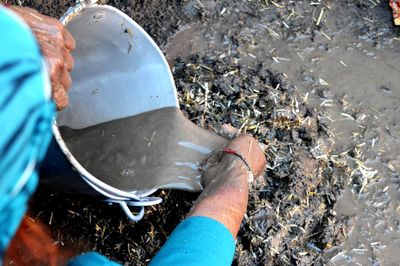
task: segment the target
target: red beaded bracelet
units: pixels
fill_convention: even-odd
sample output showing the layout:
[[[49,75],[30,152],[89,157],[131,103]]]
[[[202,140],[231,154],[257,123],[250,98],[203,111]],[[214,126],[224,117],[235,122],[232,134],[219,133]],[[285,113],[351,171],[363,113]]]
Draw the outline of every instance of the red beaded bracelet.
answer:
[[[203,161],[201,165],[202,170],[205,171],[205,167],[207,163],[207,162],[211,157],[217,153],[222,152],[224,153],[233,155],[241,159],[244,163],[250,172],[251,174],[252,172],[250,165],[243,155],[242,155],[238,152],[237,151],[226,147],[222,147],[213,151],[209,154],[207,156]]]

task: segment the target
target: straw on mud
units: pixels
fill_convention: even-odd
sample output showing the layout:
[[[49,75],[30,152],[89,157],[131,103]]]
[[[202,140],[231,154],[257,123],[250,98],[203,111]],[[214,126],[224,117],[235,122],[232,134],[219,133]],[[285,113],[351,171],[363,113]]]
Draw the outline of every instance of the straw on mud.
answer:
[[[148,138],[144,137],[144,141],[145,140],[148,142],[147,147],[150,147],[152,144],[154,140],[156,133],[156,129],[152,134],[150,138]]]
[[[342,60],[338,61],[345,67],[348,67],[347,63],[346,65]]]
[[[273,1],[270,2],[278,8],[284,8],[285,6],[279,4]]]
[[[326,37],[329,41],[331,41],[331,37],[328,36],[324,31],[320,31],[322,35]]]
[[[316,25],[319,26],[323,16],[325,8],[322,8],[320,12],[319,16],[316,22]]]
[[[369,22],[374,23],[376,22],[368,18],[364,17],[363,18],[363,19]]]

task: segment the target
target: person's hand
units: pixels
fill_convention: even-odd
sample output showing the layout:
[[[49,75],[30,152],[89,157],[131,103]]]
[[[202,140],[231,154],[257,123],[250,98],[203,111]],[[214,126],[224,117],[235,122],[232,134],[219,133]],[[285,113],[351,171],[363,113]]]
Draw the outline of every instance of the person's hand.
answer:
[[[243,134],[233,139],[227,146],[227,148],[231,149],[237,152],[245,158],[249,164],[252,171],[253,176],[257,177],[261,175],[265,169],[266,163],[266,158],[264,153],[261,149],[259,145],[257,140],[251,136]]]
[[[68,104],[68,97],[67,92],[71,85],[72,81],[69,73],[73,67],[73,59],[70,52],[75,48],[75,41],[72,36],[62,24],[61,22],[54,18],[43,15],[32,9],[24,7],[15,6],[11,6],[10,9],[22,17],[29,26],[35,35],[45,58],[47,60],[52,87],[52,95],[58,110],[65,108]]]
[[[251,136],[246,134],[240,134],[239,130],[228,124],[225,124],[221,126],[219,133],[221,135],[232,139],[230,143],[229,143],[227,147],[236,151],[244,157],[249,163],[253,173],[255,177],[261,175],[266,165],[266,159],[263,151],[262,150],[258,141]]]
[[[247,208],[250,183],[248,171],[243,171],[244,162],[235,155],[223,153],[222,158],[218,163],[214,164],[207,168],[202,177],[205,188],[196,201],[188,216],[203,216],[211,218],[223,224],[231,233],[234,238],[236,237]],[[254,177],[257,177],[261,175],[266,165],[266,158],[257,140],[251,136],[244,134],[240,135],[238,130],[229,125],[222,126],[220,134],[227,135],[235,138],[229,142],[226,148],[233,150],[245,158],[251,169]]]

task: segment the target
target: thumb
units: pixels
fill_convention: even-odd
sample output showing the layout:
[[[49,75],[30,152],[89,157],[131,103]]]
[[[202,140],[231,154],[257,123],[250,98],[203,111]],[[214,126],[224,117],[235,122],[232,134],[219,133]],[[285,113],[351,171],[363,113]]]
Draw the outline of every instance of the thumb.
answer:
[[[59,83],[55,84],[53,84],[53,98],[57,108],[57,110],[61,110],[65,108],[68,104],[69,101],[67,93],[64,87]]]

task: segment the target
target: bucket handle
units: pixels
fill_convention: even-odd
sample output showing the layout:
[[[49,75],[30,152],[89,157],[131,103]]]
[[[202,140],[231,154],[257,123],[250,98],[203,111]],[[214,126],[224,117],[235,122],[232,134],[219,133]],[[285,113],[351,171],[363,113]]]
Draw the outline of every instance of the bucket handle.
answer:
[[[162,199],[157,197],[144,197],[146,198],[142,198],[140,202],[136,201],[119,201],[115,202],[119,204],[129,219],[133,220],[134,221],[139,221],[143,218],[144,214],[144,206],[149,206],[158,204],[162,202]],[[129,208],[129,206],[138,207],[140,207],[140,211],[137,215],[133,215],[133,214]],[[112,203],[113,201],[108,200],[108,202]]]
[[[111,204],[116,203],[118,203],[129,219],[136,222],[141,220],[143,218],[144,214],[144,207],[158,204],[162,202],[162,199],[158,197],[145,197],[132,200],[127,199],[114,196],[111,195],[100,189],[89,181],[85,177],[81,175],[81,178],[90,186],[99,193],[106,197],[105,201]],[[135,216],[129,208],[128,205],[134,207],[139,207],[140,209],[139,213]]]
[[[131,211],[128,206],[128,202],[122,201],[119,202],[119,203],[122,209],[130,220],[135,221],[135,222],[139,221],[143,218],[144,214],[144,207],[142,206],[141,205],[140,210],[138,214],[136,215],[134,215]]]
[[[129,219],[136,222],[141,220],[143,218],[144,214],[144,206],[148,206],[158,204],[162,201],[162,199],[157,197],[148,197],[141,199],[141,201],[140,202],[136,201],[122,201],[107,199],[106,201],[110,203],[110,204],[117,203],[118,203]],[[139,207],[140,209],[139,213],[135,215],[132,212],[129,207],[130,206],[135,207]]]

